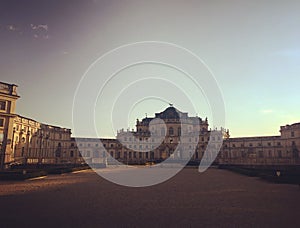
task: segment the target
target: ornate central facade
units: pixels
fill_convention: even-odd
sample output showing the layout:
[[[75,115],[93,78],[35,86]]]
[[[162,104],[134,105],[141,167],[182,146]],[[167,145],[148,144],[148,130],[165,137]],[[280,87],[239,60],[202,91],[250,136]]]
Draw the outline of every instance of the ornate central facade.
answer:
[[[100,139],[101,143],[96,139],[77,138],[76,140],[84,158],[90,163],[95,163],[105,158],[111,162],[115,159],[123,163],[140,164],[147,162],[159,162],[170,157],[177,160],[188,159],[192,157],[193,160],[198,160],[202,158],[204,151],[209,140],[210,132],[207,119],[203,120],[199,117],[189,117],[187,113],[182,112],[171,106],[162,112],[158,113],[152,118],[146,117],[141,120],[137,119],[136,124],[136,131],[131,131],[122,129],[118,131],[116,139]]]
[[[177,160],[183,159],[187,159],[191,157],[195,160],[200,159],[203,155],[205,149],[209,138],[210,132],[208,128],[208,123],[207,119],[203,120],[199,117],[189,117],[187,113],[182,112],[171,106],[162,112],[154,114],[156,115],[152,118],[147,117],[141,120],[137,120],[136,125],[136,131],[131,132],[122,130],[118,132],[117,141],[122,143],[122,149],[120,152],[121,160],[125,160],[133,163],[138,162],[136,163],[147,161],[161,161],[170,157]]]

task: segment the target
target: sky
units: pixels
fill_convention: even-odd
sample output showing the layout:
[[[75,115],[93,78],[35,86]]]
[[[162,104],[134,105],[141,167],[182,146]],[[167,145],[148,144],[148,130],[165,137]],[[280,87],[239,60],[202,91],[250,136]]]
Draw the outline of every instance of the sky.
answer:
[[[81,116],[76,128],[83,128],[93,122],[101,131],[102,137],[113,137],[120,128],[134,128],[136,118],[150,117],[168,107],[170,102],[179,110],[187,112],[192,116],[208,117],[210,124],[217,109],[211,110],[210,99],[215,99],[208,89],[201,92],[185,74],[176,68],[161,64],[145,63],[131,66],[123,69],[120,62],[130,60],[135,61],[149,55],[159,59],[163,56],[165,61],[181,60],[183,56],[165,55],[169,46],[177,46],[181,50],[188,50],[202,60],[198,64],[187,57],[182,66],[195,69],[201,65],[203,71],[193,77],[202,79],[200,87],[205,87],[206,78],[216,84],[220,91],[215,97],[222,95],[225,110],[224,127],[229,129],[231,137],[269,135],[279,135],[279,126],[300,122],[300,5],[300,1],[259,0],[250,1],[242,0],[180,1],[102,0],[70,1],[30,0],[24,1],[0,0],[0,81],[17,84],[20,97],[17,103],[17,113],[41,122],[74,129],[74,103],[78,102],[82,105],[90,103],[95,105],[95,112],[90,114],[78,111]],[[150,52],[158,47],[160,52],[149,53],[147,45],[139,52],[134,45],[127,50],[117,48],[147,41],[157,41],[159,46],[149,48]],[[105,70],[108,65],[108,58],[115,59],[113,67],[119,70],[114,78]],[[89,136],[88,130],[78,131],[78,136]],[[105,55],[104,61],[96,61]],[[93,76],[98,76],[93,82]],[[125,56],[123,50],[128,51]]]

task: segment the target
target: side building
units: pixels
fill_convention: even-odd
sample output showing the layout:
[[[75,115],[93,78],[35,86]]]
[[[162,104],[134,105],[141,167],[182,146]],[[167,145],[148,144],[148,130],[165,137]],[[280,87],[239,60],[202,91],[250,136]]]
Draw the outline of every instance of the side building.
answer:
[[[243,165],[300,165],[300,123],[295,123],[295,124],[283,126],[280,127],[280,135],[276,136],[255,137],[251,137],[229,138],[224,140],[222,149],[219,155],[218,160],[220,164]]]
[[[71,164],[81,163],[82,159],[77,148],[75,140],[71,138],[71,131],[72,130],[55,126],[40,123],[34,120],[17,115],[14,119],[12,138],[12,160],[14,164]]]
[[[15,112],[16,102],[19,97],[17,94],[17,85],[0,82],[0,169],[5,168],[6,164],[10,162],[13,158],[12,157],[12,146],[13,127],[13,123],[14,119],[16,116]]]

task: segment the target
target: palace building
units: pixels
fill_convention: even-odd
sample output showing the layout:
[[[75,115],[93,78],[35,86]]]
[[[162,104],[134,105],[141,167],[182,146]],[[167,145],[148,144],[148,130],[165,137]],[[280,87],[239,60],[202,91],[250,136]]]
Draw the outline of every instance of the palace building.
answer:
[[[70,163],[74,164],[83,161],[75,144],[75,140],[71,138],[71,130],[69,129],[49,125],[40,123],[34,120],[24,117],[18,115],[14,119],[12,141],[12,151],[11,156],[14,163],[19,164],[53,164]]]
[[[126,130],[122,129],[117,132],[116,138],[77,138],[71,137],[71,130],[64,128],[41,123],[37,121],[15,114],[16,101],[19,97],[16,90],[17,86],[12,84],[0,83],[0,148],[1,168],[7,167],[14,164],[79,164],[86,163],[94,165],[101,164],[135,164],[158,163],[170,158],[174,161],[190,160],[195,162],[199,162],[204,159],[215,159],[214,162],[218,164],[245,165],[300,165],[300,123],[280,127],[280,135],[274,136],[229,138],[229,131],[221,128],[220,130],[210,129],[207,118],[191,117],[186,112],[182,112],[171,105],[161,112],[155,113],[154,117],[146,117],[141,120],[137,119],[135,130]],[[212,151],[221,148],[217,156],[213,156]],[[216,132],[221,134],[214,134]]]
[[[144,164],[147,162],[160,162],[170,157],[177,161],[191,159],[195,161],[201,161],[209,140],[211,131],[208,127],[208,119],[203,120],[199,117],[189,117],[187,113],[181,112],[171,105],[164,112],[156,113],[154,118],[145,117],[141,121],[137,119],[136,124],[136,130],[131,131],[122,129],[118,131],[116,139],[90,139],[84,138],[76,139],[80,151],[85,160],[90,164],[105,159],[112,163],[115,160],[127,164]],[[218,143],[217,139],[213,142]]]
[[[15,112],[16,102],[19,97],[17,94],[17,85],[0,82],[0,152],[1,164],[0,168],[4,168],[14,164],[47,164],[82,163],[83,160],[76,146],[75,140],[71,136],[71,130],[69,129],[43,124],[29,118],[18,115]]]
[[[0,83],[0,168],[5,166],[4,165],[12,160],[12,151],[11,144],[13,132],[13,123],[14,119],[16,116],[15,112],[16,102],[19,97],[17,94],[17,86],[13,84],[9,84],[1,82]]]
[[[218,162],[221,164],[248,165],[300,165],[300,123],[295,123],[295,124],[283,126],[280,127],[280,135],[276,136],[254,137],[250,137],[230,138],[224,139],[222,150],[221,150],[219,155]]]

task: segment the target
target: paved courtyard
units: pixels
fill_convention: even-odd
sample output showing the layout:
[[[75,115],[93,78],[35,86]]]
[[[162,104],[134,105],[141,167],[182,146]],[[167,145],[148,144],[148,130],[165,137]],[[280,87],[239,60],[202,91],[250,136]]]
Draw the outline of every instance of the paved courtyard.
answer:
[[[212,168],[204,173],[199,173],[197,169],[186,168],[170,180],[158,185],[144,188],[132,188],[116,185],[105,180],[90,170],[61,175],[56,175],[20,182],[0,182],[0,227],[300,227],[300,186],[269,183],[257,178],[244,176],[224,170],[220,170]]]

